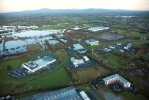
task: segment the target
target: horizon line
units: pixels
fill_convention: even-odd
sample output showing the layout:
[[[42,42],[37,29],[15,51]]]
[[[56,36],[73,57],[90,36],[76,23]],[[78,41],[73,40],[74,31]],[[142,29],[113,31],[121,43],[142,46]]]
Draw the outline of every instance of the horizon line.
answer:
[[[40,8],[38,9],[29,9],[18,11],[0,11],[0,13],[18,13],[16,12],[20,13],[18,12],[29,11],[37,11],[43,9],[56,10],[79,10],[92,9],[98,9],[111,10],[120,10],[133,11],[149,11],[149,9],[147,10],[142,9],[138,10],[132,9],[117,9],[103,8]]]

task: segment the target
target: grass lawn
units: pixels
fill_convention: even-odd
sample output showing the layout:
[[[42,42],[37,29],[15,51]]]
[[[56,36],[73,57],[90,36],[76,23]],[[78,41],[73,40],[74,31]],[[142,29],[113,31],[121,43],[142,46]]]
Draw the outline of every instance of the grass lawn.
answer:
[[[108,58],[108,61],[114,65],[115,66],[119,68],[123,68],[125,67],[118,62],[121,60],[123,59],[115,55],[111,54]]]
[[[105,68],[101,67],[95,67],[97,68],[93,67],[88,67],[90,68],[85,68],[81,70],[73,71],[71,72],[76,75],[79,81],[91,80],[94,76],[98,76],[97,77],[102,75],[103,74],[108,72]],[[93,73],[94,73],[94,74],[93,75]]]
[[[68,26],[65,24],[61,24],[57,25],[51,25],[43,27],[36,28],[35,30],[46,30],[55,29],[56,30],[60,29],[64,29]]]
[[[55,72],[44,77],[30,82],[28,83],[27,84],[24,88],[28,89],[31,85],[33,89],[34,88],[38,88],[39,85],[41,88],[46,87],[52,87],[56,86],[65,85],[69,83],[70,81],[71,83],[71,79],[67,73],[65,69],[65,67],[63,67],[61,68]]]

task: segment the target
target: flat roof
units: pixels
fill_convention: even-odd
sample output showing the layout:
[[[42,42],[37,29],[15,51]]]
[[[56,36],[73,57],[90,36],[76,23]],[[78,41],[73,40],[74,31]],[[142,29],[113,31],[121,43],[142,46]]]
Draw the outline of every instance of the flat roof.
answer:
[[[54,60],[56,58],[53,58],[49,56],[45,56],[42,58],[40,58],[36,60],[32,61],[31,61],[24,63],[25,66],[31,69],[34,69],[40,66],[46,65],[47,63]]]
[[[39,94],[35,94],[35,95],[24,98],[22,100],[30,99],[33,100],[82,100],[80,96],[77,92],[75,88],[72,86],[70,87],[69,87],[62,89],[52,92],[48,92]]]

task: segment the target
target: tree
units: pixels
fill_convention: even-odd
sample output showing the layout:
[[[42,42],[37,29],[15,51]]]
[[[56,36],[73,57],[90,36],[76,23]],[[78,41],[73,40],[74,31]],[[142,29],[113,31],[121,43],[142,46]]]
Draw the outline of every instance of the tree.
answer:
[[[13,68],[9,65],[7,65],[7,69],[10,70]]]
[[[2,69],[2,67],[0,67],[0,72]]]

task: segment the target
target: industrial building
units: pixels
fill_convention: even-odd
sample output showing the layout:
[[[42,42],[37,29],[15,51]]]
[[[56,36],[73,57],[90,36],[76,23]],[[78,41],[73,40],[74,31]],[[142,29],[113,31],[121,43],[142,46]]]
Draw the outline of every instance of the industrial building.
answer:
[[[125,79],[119,75],[117,74],[115,74],[108,77],[102,79],[104,80],[102,80],[105,85],[108,85],[115,82],[119,82],[120,84],[126,88],[129,88],[131,84],[130,82],[129,82]]]
[[[102,30],[106,30],[110,28],[108,27],[101,26],[97,27],[92,27],[87,30],[89,30],[93,32],[99,31]]]
[[[78,51],[80,53],[86,53],[86,50],[79,44],[73,44],[74,50]]]
[[[30,96],[22,99],[20,100],[82,100],[82,99],[78,93],[77,93],[76,89],[72,86],[70,87],[69,87],[62,89],[52,92],[41,93]],[[86,100],[85,98],[84,100]]]
[[[43,58],[38,58],[38,59],[34,61],[30,61],[25,63],[23,63],[21,67],[22,67],[28,70],[28,73],[33,73],[38,70],[42,68],[47,66],[47,65],[51,64],[56,61],[56,59],[52,57],[48,56],[44,56]]]
[[[86,40],[86,43],[92,46],[95,45],[99,45],[99,41],[98,40],[90,39],[91,40]]]
[[[83,56],[83,59],[75,59],[74,57],[71,58],[71,62],[73,63],[74,66],[75,66],[75,68],[78,67],[80,64],[84,64],[85,62],[89,61],[89,58],[87,56]],[[85,59],[83,60],[83,59]],[[84,61],[86,61],[84,62]]]
[[[84,60],[82,59],[76,59],[73,57],[72,56],[71,61],[75,67],[78,67],[79,64],[83,64],[84,62]]]

